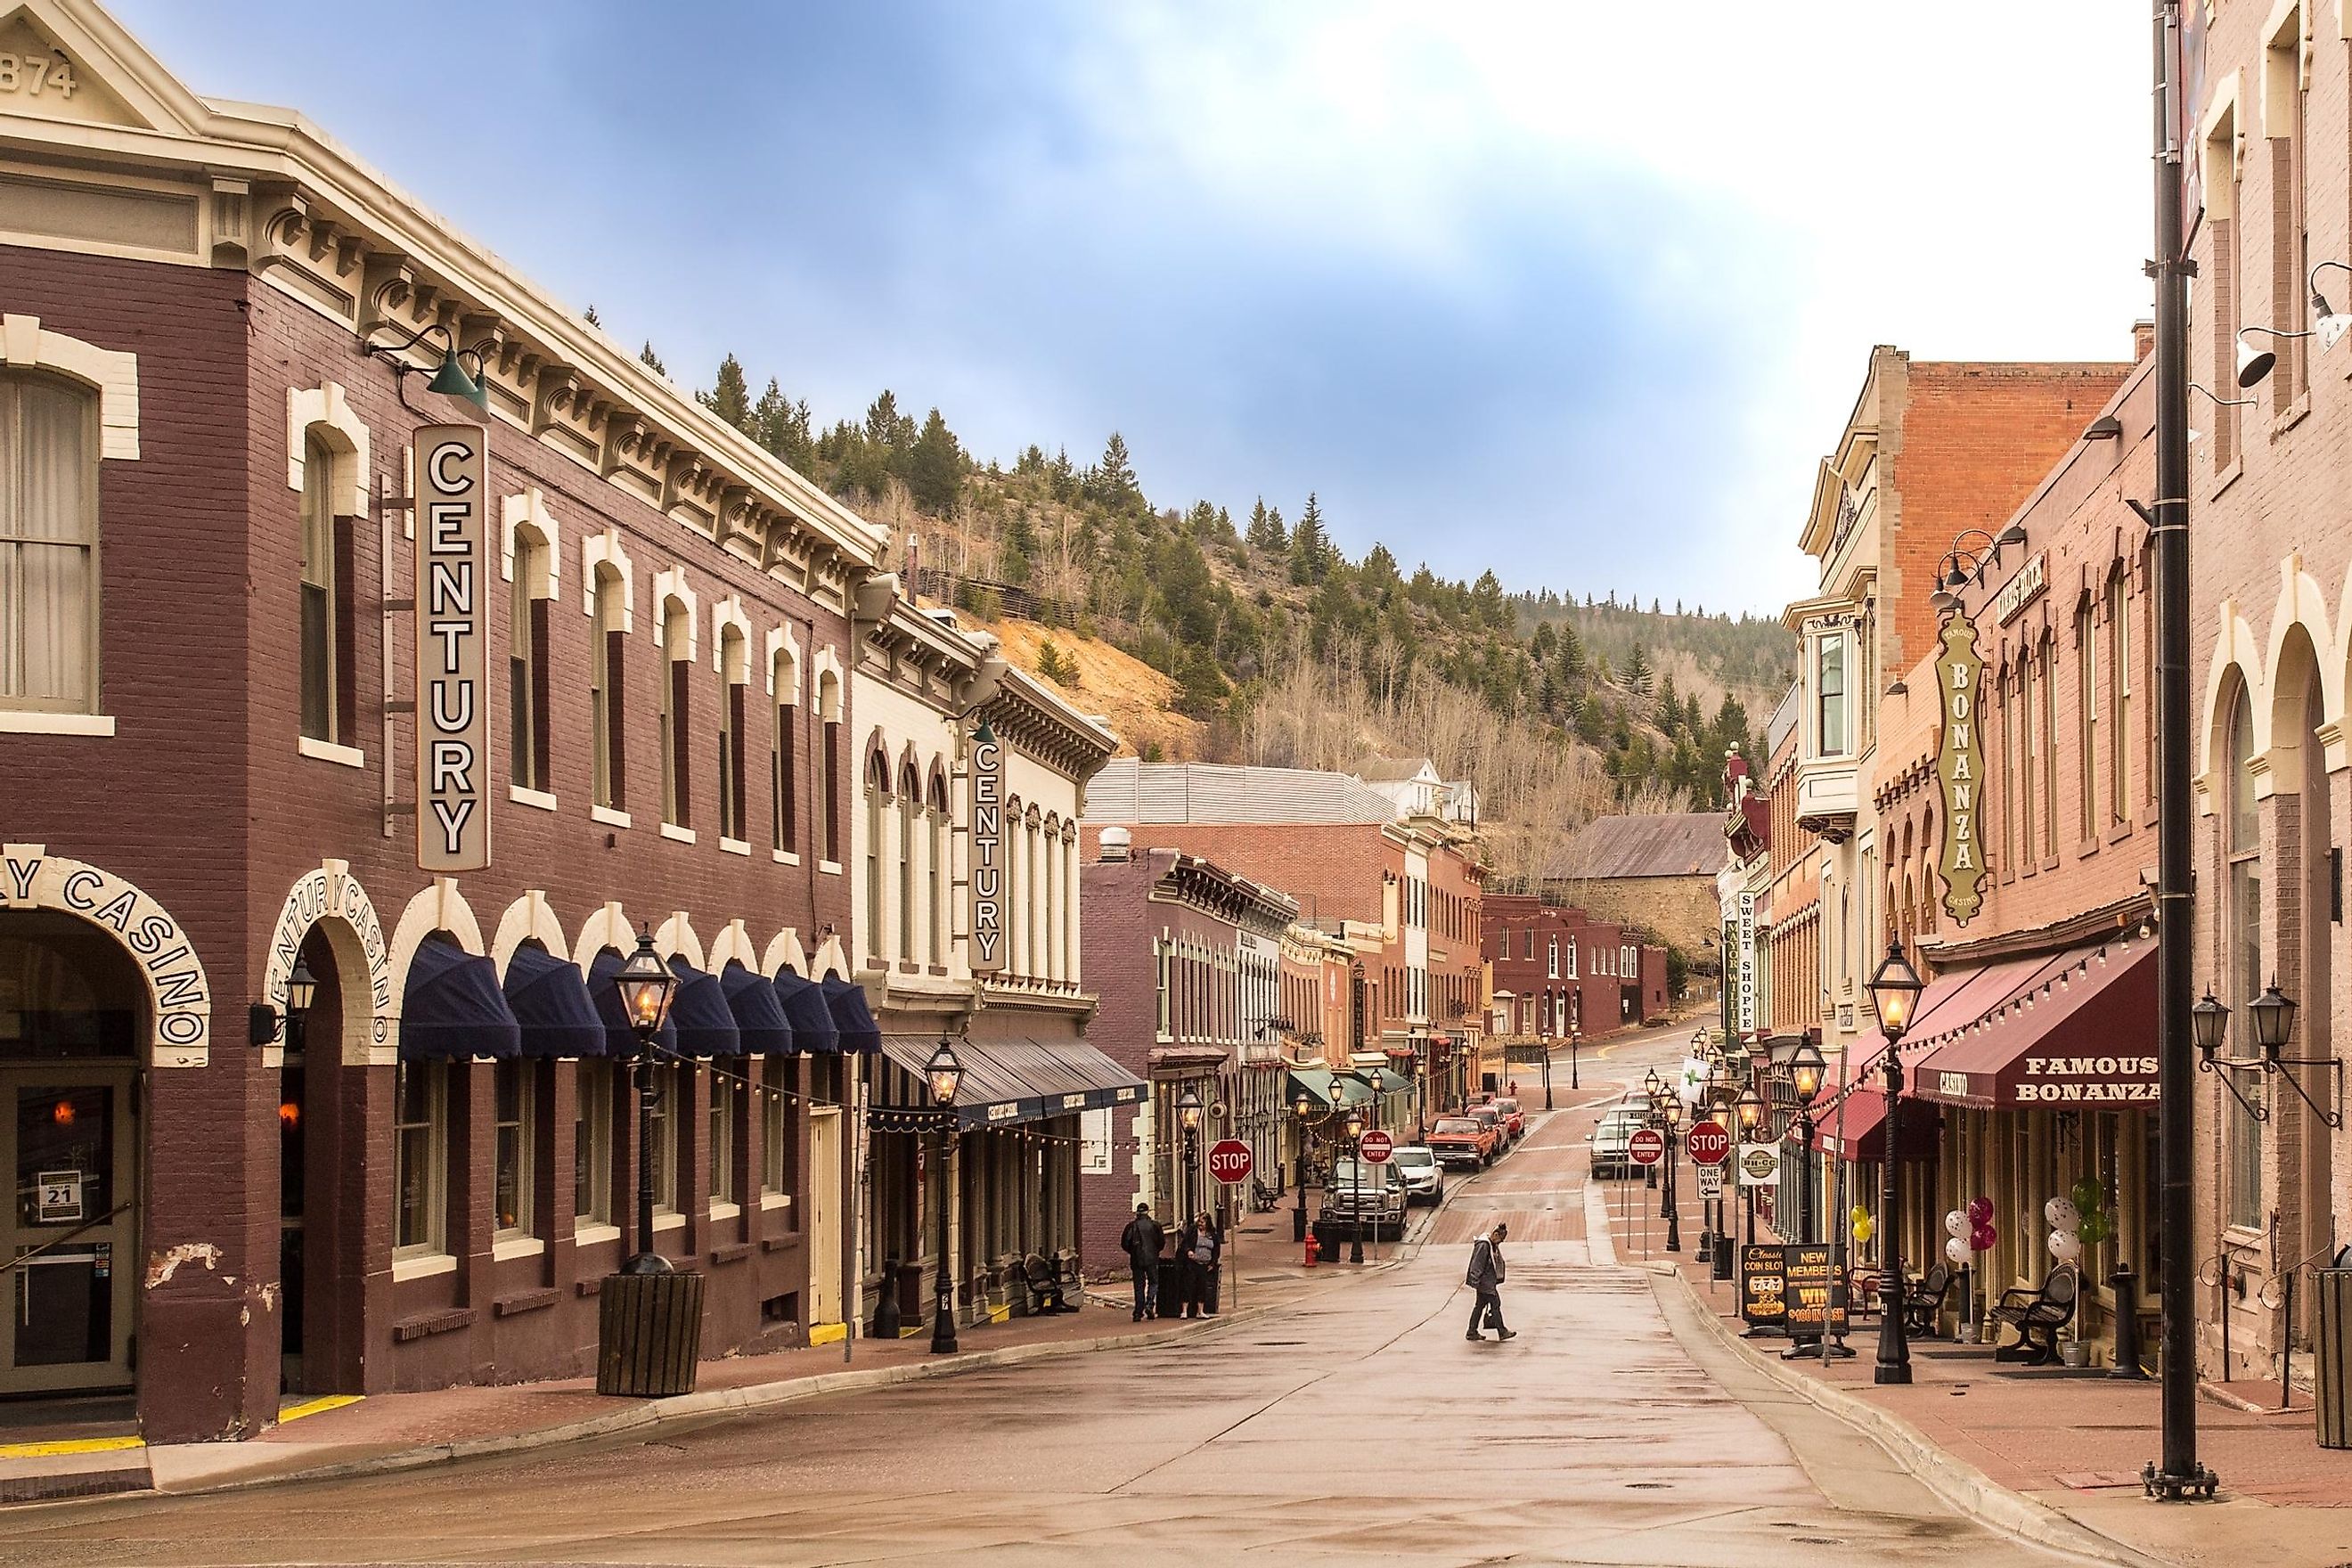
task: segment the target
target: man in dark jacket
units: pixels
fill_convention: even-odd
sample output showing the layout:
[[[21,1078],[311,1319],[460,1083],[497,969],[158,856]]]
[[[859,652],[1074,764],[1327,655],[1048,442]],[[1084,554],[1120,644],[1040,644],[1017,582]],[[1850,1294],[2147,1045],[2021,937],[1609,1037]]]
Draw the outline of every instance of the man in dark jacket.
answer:
[[[1155,1313],[1160,1254],[1165,1237],[1164,1228],[1151,1216],[1148,1204],[1138,1203],[1134,1216],[1122,1232],[1119,1244],[1129,1258],[1133,1281],[1134,1320],[1139,1321]]]
[[[1482,1340],[1482,1325],[1490,1322],[1501,1342],[1517,1336],[1504,1325],[1499,1300],[1499,1286],[1506,1277],[1506,1265],[1500,1248],[1507,1234],[1507,1226],[1498,1221],[1488,1235],[1475,1243],[1465,1281],[1476,1293],[1466,1338],[1472,1341]]]

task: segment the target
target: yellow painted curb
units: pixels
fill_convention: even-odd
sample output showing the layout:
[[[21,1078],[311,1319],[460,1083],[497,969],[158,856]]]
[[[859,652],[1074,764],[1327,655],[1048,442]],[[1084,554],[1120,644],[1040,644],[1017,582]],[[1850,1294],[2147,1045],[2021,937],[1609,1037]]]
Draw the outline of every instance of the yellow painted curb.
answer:
[[[282,1407],[278,1414],[278,1422],[281,1425],[310,1415],[347,1406],[360,1402],[365,1396],[338,1394],[321,1396]]]
[[[104,1437],[0,1445],[0,1458],[28,1458],[142,1449],[145,1447],[143,1439],[133,1435]]]
[[[808,1343],[813,1346],[839,1342],[846,1338],[846,1324],[839,1322],[812,1324],[809,1331]]]

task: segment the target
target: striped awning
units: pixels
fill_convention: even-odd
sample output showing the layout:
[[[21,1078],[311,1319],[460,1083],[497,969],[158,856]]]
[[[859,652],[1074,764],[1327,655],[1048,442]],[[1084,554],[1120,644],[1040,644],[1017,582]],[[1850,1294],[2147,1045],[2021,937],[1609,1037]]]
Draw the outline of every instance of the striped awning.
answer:
[[[1006,1125],[1122,1104],[1139,1104],[1148,1097],[1150,1086],[1085,1040],[985,1039],[959,1037],[950,1041],[962,1072],[954,1109],[958,1123],[964,1127]],[[882,1035],[882,1055],[915,1079],[918,1104],[929,1105],[926,1071],[940,1041],[936,1035]]]

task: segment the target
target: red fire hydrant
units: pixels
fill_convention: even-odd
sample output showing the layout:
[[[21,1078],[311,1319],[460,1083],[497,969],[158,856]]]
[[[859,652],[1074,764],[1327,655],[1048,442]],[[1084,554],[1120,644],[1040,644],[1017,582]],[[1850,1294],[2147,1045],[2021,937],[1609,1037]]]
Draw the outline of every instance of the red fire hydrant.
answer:
[[[1306,1267],[1311,1268],[1317,1267],[1320,1249],[1318,1240],[1315,1234],[1310,1230],[1306,1239],[1304,1263]]]

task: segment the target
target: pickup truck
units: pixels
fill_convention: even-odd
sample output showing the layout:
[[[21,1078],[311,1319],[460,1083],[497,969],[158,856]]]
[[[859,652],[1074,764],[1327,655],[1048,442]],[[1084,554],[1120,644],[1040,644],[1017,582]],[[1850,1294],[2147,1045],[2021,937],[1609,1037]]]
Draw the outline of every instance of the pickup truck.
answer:
[[[1404,1177],[1391,1161],[1376,1163],[1342,1156],[1335,1162],[1318,1222],[1319,1239],[1326,1242],[1354,1237],[1360,1229],[1368,1240],[1399,1240],[1404,1236],[1409,1198]]]
[[[1495,1153],[1498,1156],[1512,1148],[1513,1139],[1507,1121],[1500,1110],[1490,1102],[1469,1106],[1464,1114],[1487,1126],[1494,1134]]]
[[[1509,1136],[1515,1142],[1523,1136],[1527,1127],[1526,1117],[1520,1102],[1516,1097],[1498,1097],[1491,1102],[1501,1113]]]
[[[1458,1166],[1477,1170],[1491,1164],[1495,1159],[1499,1133],[1494,1126],[1470,1116],[1444,1116],[1437,1120],[1424,1143],[1436,1154],[1440,1163],[1449,1168]]]

